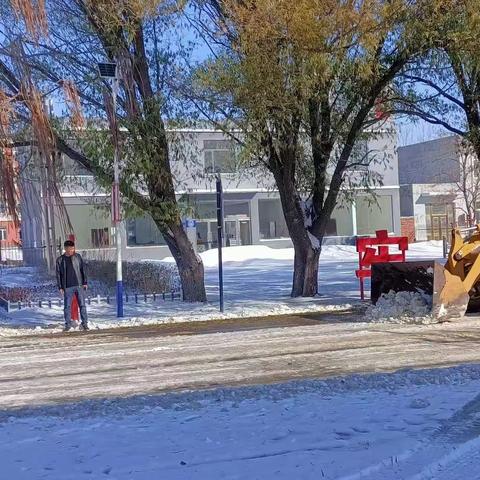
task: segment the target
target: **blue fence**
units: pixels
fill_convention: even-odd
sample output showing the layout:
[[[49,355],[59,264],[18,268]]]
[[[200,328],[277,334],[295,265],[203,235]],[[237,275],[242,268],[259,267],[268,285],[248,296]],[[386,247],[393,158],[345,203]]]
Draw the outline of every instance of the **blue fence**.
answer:
[[[8,312],[36,307],[41,308],[63,307],[63,299],[59,298],[55,298],[41,299],[33,301],[24,301],[12,302],[0,297],[0,307]],[[153,302],[152,303],[160,300],[165,301],[173,301],[182,299],[182,295],[181,291],[172,291],[159,293],[124,295],[124,302],[126,303],[135,304]],[[116,304],[116,296],[107,296],[105,297],[98,296],[94,297],[87,297],[87,305]]]

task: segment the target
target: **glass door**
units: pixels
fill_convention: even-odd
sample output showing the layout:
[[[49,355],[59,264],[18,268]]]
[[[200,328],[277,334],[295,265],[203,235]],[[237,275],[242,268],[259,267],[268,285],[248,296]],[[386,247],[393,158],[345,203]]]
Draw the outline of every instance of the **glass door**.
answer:
[[[239,225],[241,245],[250,245],[251,243],[250,221],[251,220],[239,220]]]
[[[241,244],[237,230],[237,220],[226,220],[225,223],[225,244],[227,247],[232,246],[236,246]]]

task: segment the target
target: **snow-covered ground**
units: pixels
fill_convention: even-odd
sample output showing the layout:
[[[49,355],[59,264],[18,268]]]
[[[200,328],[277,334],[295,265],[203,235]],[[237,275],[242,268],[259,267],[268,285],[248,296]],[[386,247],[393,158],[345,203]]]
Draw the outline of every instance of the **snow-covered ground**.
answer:
[[[48,480],[91,479],[141,480],[252,479],[268,480],[325,479],[345,480],[362,479],[472,480],[480,478],[478,466],[480,446],[478,417],[480,413],[480,366],[464,366],[450,369],[353,376],[322,381],[302,381],[273,386],[248,387],[125,399],[110,399],[0,414],[0,451],[2,478],[20,480],[44,479]]]
[[[474,317],[456,323],[437,325],[405,325],[317,321],[295,326],[212,332],[174,332],[167,335],[158,328],[103,331],[80,335],[13,336],[10,328],[0,330],[0,478],[20,480],[114,479],[119,480],[273,479],[277,480],[358,479],[383,480],[480,480],[478,461],[480,454],[480,364],[441,369],[412,371],[405,368],[478,362],[480,330]],[[225,251],[226,305],[230,316],[255,315],[338,308],[358,301],[358,285],[354,273],[358,259],[352,247],[326,247],[321,262],[320,281],[322,296],[312,300],[288,299],[293,251],[235,246]],[[217,318],[216,252],[204,253],[209,304],[192,306],[173,301],[131,308],[124,325]],[[3,320],[10,325],[61,325],[61,311],[33,309]],[[414,245],[407,258],[440,258],[441,244]],[[93,322],[100,326],[118,324],[107,307],[90,307]],[[325,378],[279,384],[191,391],[196,388],[281,381],[294,378]],[[337,376],[357,372],[400,370],[395,373]],[[186,392],[158,394],[177,389],[190,389]]]
[[[23,287],[26,285],[34,285],[38,286],[47,283],[52,283],[52,279],[39,278],[37,271],[34,267],[4,267],[0,269],[0,286],[3,285],[10,287]]]
[[[218,308],[218,281],[217,250],[211,250],[201,254],[205,267],[205,279],[209,303],[205,304],[187,305],[178,301],[160,300],[155,303],[130,303],[125,306],[125,318],[120,320],[116,318],[114,305],[101,304],[96,306],[94,301],[89,308],[89,314],[92,325],[99,328],[122,326],[223,318],[262,316],[349,308],[348,306],[359,301],[358,281],[355,276],[355,270],[358,266],[358,256],[353,246],[323,246],[320,264],[320,295],[313,299],[293,299],[289,297],[292,277],[293,249],[274,249],[264,246],[231,247],[224,249],[225,314],[220,314]],[[36,308],[10,312],[8,316],[0,311],[0,322],[5,332],[5,327],[50,327],[61,328],[63,312],[60,307],[48,308]],[[411,245],[407,255],[407,260],[441,258],[442,252],[441,242],[424,242]],[[9,284],[8,274],[2,274],[0,278],[0,283]],[[16,274],[11,281],[20,282],[20,278]],[[174,260],[166,259],[166,263]]]

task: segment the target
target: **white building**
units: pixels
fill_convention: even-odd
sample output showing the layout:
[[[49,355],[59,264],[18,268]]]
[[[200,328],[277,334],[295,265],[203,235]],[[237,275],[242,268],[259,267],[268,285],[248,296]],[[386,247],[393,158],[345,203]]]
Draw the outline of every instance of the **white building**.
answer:
[[[182,139],[175,142],[171,157],[172,167],[175,176],[177,197],[185,212],[185,216],[195,220],[196,230],[193,235],[199,251],[216,247],[216,217],[215,174],[208,173],[220,169],[224,193],[225,233],[227,245],[240,245],[261,244],[273,247],[285,247],[291,245],[282,211],[278,192],[275,191],[273,179],[267,172],[258,168],[238,169],[231,141],[221,131],[209,129],[199,129],[194,131],[174,133]],[[393,233],[400,233],[400,202],[396,145],[396,134],[384,130],[368,142],[368,154],[378,156],[381,161],[371,163],[370,169],[383,178],[383,186],[375,188],[376,203],[359,188],[354,203],[336,208],[329,226],[326,242],[346,243],[352,241],[353,236],[373,234],[377,229],[386,229]],[[74,228],[78,250],[93,254],[104,254],[114,247],[108,204],[110,197],[98,189],[91,174],[81,169],[69,159],[63,159],[68,182],[61,193]],[[171,255],[159,231],[149,216],[125,219],[123,231],[124,259],[160,259]],[[26,240],[35,236],[27,232],[23,235]],[[31,227],[27,218],[23,232]],[[356,173],[364,175],[364,170]]]
[[[461,139],[455,135],[398,148],[399,174],[401,193],[401,206],[402,228],[404,234],[412,236],[418,241],[434,239],[438,240],[448,236],[452,226],[466,226],[468,222],[464,198],[460,186],[464,177],[466,182],[467,190],[473,193],[474,183],[472,163],[475,159],[461,148]]]

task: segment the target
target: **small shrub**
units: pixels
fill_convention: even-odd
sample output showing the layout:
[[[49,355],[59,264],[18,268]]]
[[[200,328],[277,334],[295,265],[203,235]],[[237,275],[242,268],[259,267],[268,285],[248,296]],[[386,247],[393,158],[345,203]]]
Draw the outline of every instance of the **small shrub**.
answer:
[[[178,276],[174,266],[153,262],[123,262],[122,265],[123,282],[125,291],[130,294],[139,293],[160,293],[166,291],[178,290],[179,286]],[[105,260],[85,260],[89,282],[101,282],[109,289],[114,290],[116,283],[116,262]]]
[[[8,301],[13,302],[27,302],[32,300],[34,295],[31,287],[0,287],[0,297]]]

